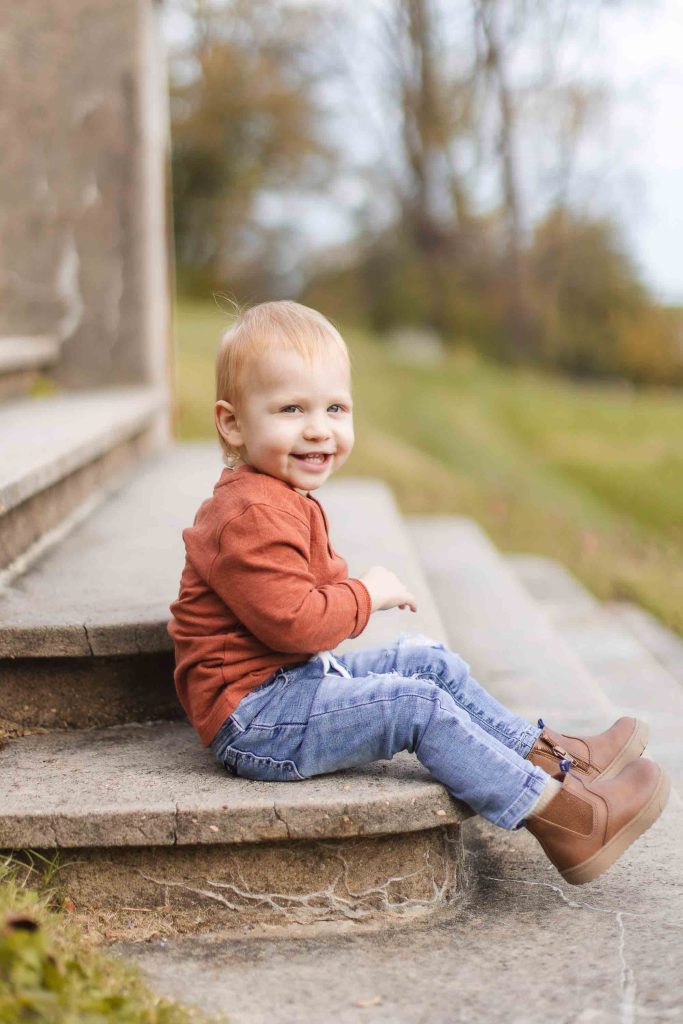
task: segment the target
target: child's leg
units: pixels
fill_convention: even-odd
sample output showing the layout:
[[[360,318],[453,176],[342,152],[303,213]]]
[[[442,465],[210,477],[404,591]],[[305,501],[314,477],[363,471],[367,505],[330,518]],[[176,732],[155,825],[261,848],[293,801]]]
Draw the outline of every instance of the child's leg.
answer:
[[[339,668],[325,656],[279,671],[274,680],[245,698],[220,731],[212,747],[218,760],[240,776],[267,781],[292,781],[392,757],[398,750],[411,750],[452,795],[495,824],[510,830],[524,823],[538,839],[549,858],[567,880],[577,885],[591,880],[607,869],[660,814],[668,797],[668,778],[657,765],[642,758],[627,764],[616,777],[585,782],[566,771],[554,777],[483,729],[454,699],[444,677],[420,664],[422,674],[403,676],[395,670],[383,671],[392,657],[382,648],[374,650],[375,667],[365,676],[350,676],[348,664],[359,670],[371,652],[345,657]],[[408,650],[403,668],[416,667],[411,658],[425,662],[424,645],[403,643]],[[506,726],[507,736],[515,734]]]
[[[346,679],[335,672],[326,675],[320,659],[280,672],[279,681],[238,708],[234,716],[238,730],[222,748],[219,757],[243,776],[265,780],[287,780],[305,778],[392,757],[400,750],[414,751],[420,761],[455,797],[468,803],[477,813],[503,828],[515,828],[530,813],[549,782],[549,775],[484,729],[455,700],[447,688],[431,678],[425,664],[425,647],[402,644],[401,663],[406,675],[396,672],[393,652],[386,672],[376,663],[372,674]]]
[[[430,679],[392,674],[344,679],[332,674],[324,676],[316,690],[309,718],[294,759],[301,774],[306,777],[383,759],[389,760],[400,750],[413,752],[434,778],[441,782],[454,797],[465,802],[477,813],[503,828],[514,829],[531,812],[549,781],[549,775],[485,731],[454,700],[448,691]]]
[[[469,666],[459,655],[449,650],[441,643],[421,635],[402,635],[395,643],[383,648],[374,648],[337,655],[337,660],[347,668],[352,676],[395,674],[430,679],[448,692],[459,707],[486,732],[523,757],[527,756],[541,732],[541,728],[514,714],[501,704],[470,675]]]
[[[622,717],[603,733],[588,737],[568,736],[549,728],[540,718],[536,727],[503,706],[469,674],[469,667],[460,656],[447,649],[443,644],[420,635],[404,635],[387,648],[375,648],[343,655],[337,659],[354,675],[379,674],[394,671],[401,675],[413,675],[430,679],[448,691],[458,705],[486,732],[552,775],[571,762],[572,770],[586,779],[615,777],[628,762],[640,757],[646,745],[649,731],[646,724],[634,718]]]

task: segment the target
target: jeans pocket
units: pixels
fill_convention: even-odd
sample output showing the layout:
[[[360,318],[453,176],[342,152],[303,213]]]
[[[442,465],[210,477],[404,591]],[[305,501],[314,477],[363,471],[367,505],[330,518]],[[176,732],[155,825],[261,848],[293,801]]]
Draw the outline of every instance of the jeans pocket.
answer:
[[[245,751],[238,751],[233,749],[229,752],[231,756],[226,762],[226,768],[230,764],[230,770],[237,776],[257,781],[275,782],[292,781],[303,781],[304,777],[298,771],[293,761],[287,759],[279,760],[268,756],[258,755]]]

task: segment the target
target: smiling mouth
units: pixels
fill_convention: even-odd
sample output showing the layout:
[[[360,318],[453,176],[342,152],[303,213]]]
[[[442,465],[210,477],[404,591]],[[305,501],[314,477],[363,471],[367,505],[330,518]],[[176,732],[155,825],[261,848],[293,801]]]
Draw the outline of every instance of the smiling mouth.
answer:
[[[316,453],[300,454],[292,453],[295,458],[302,462],[309,463],[315,465],[325,465],[332,457],[332,453]]]

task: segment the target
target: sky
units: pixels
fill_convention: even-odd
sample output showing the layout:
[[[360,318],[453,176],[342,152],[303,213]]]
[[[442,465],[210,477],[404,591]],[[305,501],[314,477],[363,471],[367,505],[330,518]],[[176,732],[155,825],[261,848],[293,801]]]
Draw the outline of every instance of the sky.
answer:
[[[631,242],[631,248],[646,280],[662,300],[683,303],[683,261],[680,256],[683,240],[683,4],[678,0],[649,1],[612,14],[604,26],[605,42],[600,59],[605,74],[615,88],[612,135],[617,139],[626,174],[632,183],[622,204],[622,220]]]
[[[612,96],[606,121],[589,141],[586,156],[596,178],[596,193],[620,221],[629,249],[643,278],[660,300],[683,304],[683,262],[680,256],[683,233],[683,0],[626,0],[600,16],[599,34],[585,59],[590,62],[590,75],[605,82]],[[327,210],[301,199],[300,218],[322,241],[339,242],[344,236],[344,218],[336,214],[332,203]],[[172,14],[166,16],[165,31],[170,44],[181,40],[188,24]],[[290,195],[278,201],[277,197],[264,198],[264,212],[268,215],[268,203],[276,219],[278,204],[290,214],[297,205],[297,198]],[[591,187],[588,174],[586,189]]]

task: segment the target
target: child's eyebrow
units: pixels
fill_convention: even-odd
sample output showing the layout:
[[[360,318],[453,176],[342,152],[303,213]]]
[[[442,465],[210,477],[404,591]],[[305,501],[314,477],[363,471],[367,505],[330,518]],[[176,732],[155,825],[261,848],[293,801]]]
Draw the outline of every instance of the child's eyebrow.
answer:
[[[308,396],[300,395],[302,396],[281,394],[283,395],[275,395],[272,402],[279,405],[298,404],[303,404],[309,400]],[[351,400],[350,393],[341,392],[331,394],[328,399],[331,403],[349,404]]]

